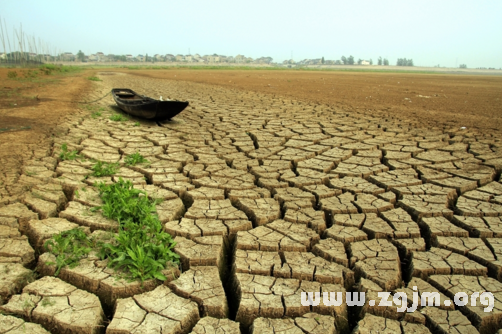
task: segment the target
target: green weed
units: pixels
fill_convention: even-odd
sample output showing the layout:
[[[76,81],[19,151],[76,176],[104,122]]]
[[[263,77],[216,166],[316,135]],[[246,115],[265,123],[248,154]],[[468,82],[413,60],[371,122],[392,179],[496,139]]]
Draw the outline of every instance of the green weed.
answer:
[[[122,271],[126,278],[144,280],[156,278],[163,281],[167,279],[161,272],[170,265],[179,263],[179,256],[173,250],[175,243],[170,234],[163,231],[162,225],[156,213],[155,205],[159,202],[149,199],[146,192],[134,188],[131,182],[120,179],[117,183],[107,185],[103,183],[96,184],[104,204],[100,207],[93,208],[93,210],[100,210],[105,217],[119,221],[119,230],[117,234],[95,240],[91,240],[82,230],[76,229],[63,232],[44,243],[45,248],[56,255],[57,276],[64,265],[75,266],[79,260],[87,255],[92,247],[96,248],[101,259],[109,259],[108,265],[114,269]]]
[[[59,156],[59,157],[62,161],[69,160],[74,160],[81,157],[77,152],[76,150],[69,151],[68,148],[67,143],[63,143],[61,146],[61,152]]]
[[[92,77],[88,77],[87,79],[93,81],[102,81],[102,80],[95,76],[90,76]]]
[[[55,65],[51,64],[44,64],[39,67],[39,70],[46,75],[51,75],[55,73],[60,74],[66,74],[70,73],[79,72],[83,70],[84,69],[83,67],[75,66]]]
[[[137,127],[141,126],[140,125],[140,123],[139,122],[135,122],[133,125]]]
[[[102,114],[102,113],[98,111],[94,112],[91,114],[91,116],[94,120],[95,119],[103,115]]]
[[[40,73],[36,70],[29,70],[25,72],[24,71],[23,75],[25,79],[32,79],[37,78]]]
[[[7,75],[9,79],[13,79],[17,78],[18,74],[17,71],[8,71]]]
[[[161,280],[167,279],[161,272],[170,263],[179,263],[179,256],[173,250],[175,243],[170,234],[164,232],[155,210],[156,201],[150,200],[145,192],[135,189],[130,181],[124,181],[120,178],[119,182],[109,185],[101,183],[97,186],[104,204],[101,209],[104,216],[116,220],[120,223],[119,233],[115,238],[116,244],[106,243],[102,245],[100,255],[104,258],[110,258],[109,266],[113,268],[124,270],[133,278],[143,280],[154,278]]]
[[[139,152],[136,152],[136,153],[129,155],[125,158],[125,163],[126,165],[131,166],[135,165],[139,163],[148,163],[148,160],[143,157]]]
[[[93,173],[90,174],[90,176],[100,177],[105,176],[110,176],[115,174],[120,167],[118,163],[108,163],[100,161],[99,161],[92,167]]]
[[[22,305],[23,310],[28,310],[34,308],[35,306],[34,302],[29,299],[29,296],[28,298],[23,300],[23,307]]]
[[[115,114],[111,116],[110,117],[109,119],[113,121],[127,121],[128,119],[122,115],[120,114]]]
[[[56,302],[49,297],[43,297],[42,301],[41,302],[41,306],[44,307],[48,306],[52,306],[56,304]]]
[[[93,243],[82,229],[76,228],[71,230],[61,232],[45,242],[44,244],[44,248],[56,256],[56,269],[55,276],[59,275],[61,269],[67,265],[71,268],[73,268],[77,265],[79,260],[88,254],[92,250]]]

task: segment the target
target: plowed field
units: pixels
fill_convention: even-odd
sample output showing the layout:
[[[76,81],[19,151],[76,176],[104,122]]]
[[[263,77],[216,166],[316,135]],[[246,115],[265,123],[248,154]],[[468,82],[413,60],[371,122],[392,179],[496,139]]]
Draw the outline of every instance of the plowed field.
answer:
[[[0,122],[21,115],[0,134],[1,147],[0,206],[0,308],[0,327],[13,334],[27,328],[37,333],[98,333],[212,333],[218,328],[226,333],[496,333],[502,326],[502,222],[502,150],[500,102],[502,77],[379,73],[235,71],[102,71],[96,74],[102,81],[89,85],[84,74],[45,88],[36,105],[6,106],[0,113]],[[159,201],[155,208],[165,231],[174,236],[181,270],[170,269],[167,280],[126,281],[92,253],[73,268],[67,267],[55,278],[54,257],[42,245],[55,234],[78,227],[97,237],[104,231],[117,232],[118,224],[93,207],[103,205],[94,182],[114,183],[123,178]],[[87,93],[69,98],[74,101],[98,99],[114,87],[128,87],[148,96],[189,100],[189,107],[170,121],[158,123],[135,119],[111,120],[118,112],[109,97],[89,106],[63,101],[62,90]],[[378,292],[406,295],[410,307],[414,293],[439,292],[440,306],[418,306],[415,312],[398,312],[397,306],[382,306]],[[366,292],[366,300],[356,307],[344,294],[337,304],[301,305],[301,293]],[[494,308],[484,313],[482,303],[458,305],[453,303],[456,292],[494,294]],[[113,176],[90,177],[95,160],[120,164]],[[127,167],[125,157],[138,152],[150,162]],[[60,160],[63,144],[86,160]],[[32,128],[18,126],[29,119]],[[36,87],[30,87],[25,95],[34,94]]]

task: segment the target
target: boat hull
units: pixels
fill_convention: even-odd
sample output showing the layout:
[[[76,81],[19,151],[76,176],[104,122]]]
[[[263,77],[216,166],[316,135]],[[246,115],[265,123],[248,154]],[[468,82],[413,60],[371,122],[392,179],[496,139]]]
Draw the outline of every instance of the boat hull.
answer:
[[[120,88],[112,88],[112,94],[115,101],[119,108],[130,115],[154,121],[161,121],[170,119],[178,114],[186,108],[189,103],[185,101],[171,101],[173,100],[164,101],[156,100],[148,97],[142,96],[130,89]]]

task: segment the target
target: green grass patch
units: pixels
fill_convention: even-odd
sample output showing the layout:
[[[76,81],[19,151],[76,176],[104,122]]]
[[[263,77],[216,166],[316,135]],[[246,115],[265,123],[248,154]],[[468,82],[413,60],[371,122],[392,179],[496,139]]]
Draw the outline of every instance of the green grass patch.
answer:
[[[73,268],[78,264],[79,260],[89,253],[94,245],[93,241],[88,237],[82,229],[77,228],[70,230],[61,232],[45,242],[44,244],[44,248],[56,256],[56,263],[46,263],[49,265],[56,264],[56,269],[55,276],[59,275],[61,269],[66,266]]]
[[[90,76],[92,77],[88,77],[87,79],[93,81],[102,81],[102,80],[95,76]]]
[[[118,170],[120,167],[119,163],[110,163],[99,161],[92,167],[93,172],[89,175],[92,176],[97,177],[110,176],[114,175]]]
[[[55,75],[60,76],[64,75],[71,74],[82,71],[84,68],[77,66],[69,66],[59,65],[46,64],[31,68],[25,70],[19,69],[19,72],[15,70],[11,71],[8,71],[8,78],[23,82],[44,83],[54,82],[54,79],[47,78],[47,76],[53,76]]]
[[[61,151],[59,157],[62,161],[69,160],[74,160],[79,158],[83,158],[78,154],[77,150],[75,150],[69,151],[67,144],[68,143],[63,143],[61,146]]]
[[[120,180],[112,185],[99,184],[98,188],[102,199],[105,204],[101,207],[104,216],[116,220],[121,224],[116,240],[116,245],[105,243],[101,250],[102,257],[110,259],[109,265],[113,268],[125,270],[133,278],[137,278],[141,280],[156,278],[160,280],[167,279],[161,272],[170,262],[179,263],[179,256],[173,250],[175,243],[170,234],[163,231],[161,222],[156,214],[155,205],[159,202],[150,200],[145,192],[133,188],[132,182]]]
[[[53,64],[45,64],[40,66],[39,65],[39,70],[46,75],[59,74],[67,74],[79,72],[83,70],[84,70],[84,68],[80,66],[55,65]]]
[[[108,266],[122,272],[127,278],[144,280],[156,278],[163,281],[167,279],[161,272],[169,265],[179,265],[179,256],[173,251],[175,243],[170,234],[163,231],[162,225],[156,213],[155,207],[159,201],[149,199],[146,192],[134,188],[131,182],[120,179],[119,182],[109,185],[102,183],[97,184],[101,198],[104,204],[100,207],[93,208],[94,211],[101,210],[103,216],[119,221],[119,232],[109,241],[102,241],[96,242],[77,229],[60,233],[45,243],[46,249],[56,255],[57,261],[57,275],[65,265],[74,266],[95,247],[101,259],[109,259]]]
[[[94,112],[91,114],[91,116],[94,120],[95,119],[102,116],[102,113],[98,111]]]
[[[131,166],[141,163],[148,163],[148,160],[143,157],[139,152],[136,152],[136,153],[126,156],[125,160],[124,160],[126,165]]]
[[[126,121],[128,120],[128,118],[120,114],[115,114],[111,116],[110,117],[109,119],[113,121],[119,121],[117,122]]]
[[[17,71],[13,70],[15,71],[8,71],[7,75],[9,79],[14,79],[18,77],[18,75]]]

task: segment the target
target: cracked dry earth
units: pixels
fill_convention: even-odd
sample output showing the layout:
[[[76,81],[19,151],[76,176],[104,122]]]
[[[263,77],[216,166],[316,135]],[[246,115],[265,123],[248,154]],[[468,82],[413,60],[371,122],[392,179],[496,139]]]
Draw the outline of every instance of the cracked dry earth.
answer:
[[[43,146],[24,157],[22,169],[8,173],[8,160],[2,161],[0,208],[0,333],[194,333],[496,333],[502,326],[502,142],[498,135],[451,128],[421,128],[419,122],[385,119],[331,109],[327,106],[195,83],[163,81],[116,73],[103,76],[96,97],[114,87],[130,87],[148,96],[187,97],[191,105],[171,121],[160,124],[140,120],[139,128],[133,121],[114,122],[105,117],[92,119],[87,111],[73,114],[57,125],[60,133],[49,148]],[[92,252],[74,268],[65,268],[54,278],[53,256],[42,249],[43,242],[57,233],[80,226],[89,234],[108,239],[119,224],[90,209],[101,204],[94,181],[115,182],[120,176],[155,198],[163,199],[156,209],[164,227],[178,241],[175,250],[181,257],[181,268],[166,268],[167,281],[128,282],[122,279]],[[413,313],[399,313],[396,306],[369,305],[369,299],[379,300],[377,292],[406,293],[411,302],[415,285],[419,293],[440,292],[441,306],[420,307]],[[301,306],[301,292],[366,292],[365,305],[348,308],[345,296],[339,306]],[[93,164],[83,161],[57,161],[62,143],[82,156],[123,165],[114,177],[84,179]],[[470,293],[490,291],[496,300],[492,312],[484,313],[481,306],[445,304],[459,291]],[[140,152],[151,163],[127,167],[123,164],[125,155]]]

